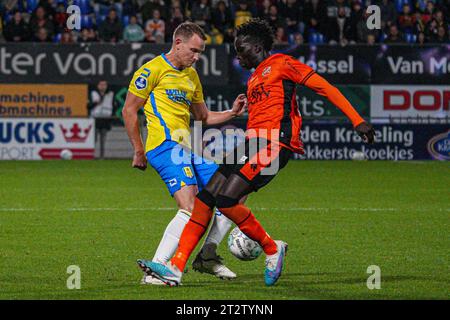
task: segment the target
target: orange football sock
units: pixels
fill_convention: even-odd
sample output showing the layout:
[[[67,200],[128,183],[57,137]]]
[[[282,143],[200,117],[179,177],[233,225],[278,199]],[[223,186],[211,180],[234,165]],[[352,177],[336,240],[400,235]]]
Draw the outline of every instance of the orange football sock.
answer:
[[[277,246],[273,239],[269,236],[260,223],[251,212],[249,208],[241,204],[239,204],[229,208],[218,208],[221,212],[235,223],[240,229],[240,230],[250,238],[258,242],[261,246],[266,254],[269,255],[275,254],[277,251]]]
[[[207,205],[197,198],[195,198],[194,206],[192,214],[181,235],[179,242],[178,248],[170,262],[177,266],[180,271],[183,271],[190,256],[198,243],[204,234],[212,217],[212,208],[208,207]]]

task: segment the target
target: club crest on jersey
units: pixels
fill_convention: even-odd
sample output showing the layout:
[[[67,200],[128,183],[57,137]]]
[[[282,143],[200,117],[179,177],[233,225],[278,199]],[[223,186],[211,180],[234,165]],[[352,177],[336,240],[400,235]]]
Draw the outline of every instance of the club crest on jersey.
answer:
[[[271,66],[266,67],[263,71],[262,74],[263,77],[269,75],[271,72]]]
[[[142,76],[139,76],[135,81],[135,85],[137,89],[141,90],[145,88],[146,88],[147,84],[147,79]]]

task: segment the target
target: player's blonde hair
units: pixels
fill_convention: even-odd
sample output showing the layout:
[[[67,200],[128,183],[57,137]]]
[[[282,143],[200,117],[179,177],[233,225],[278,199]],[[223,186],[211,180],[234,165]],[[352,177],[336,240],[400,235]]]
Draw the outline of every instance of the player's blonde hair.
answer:
[[[189,39],[195,34],[197,34],[201,39],[206,40],[206,35],[202,28],[198,25],[194,23],[190,22],[184,22],[179,25],[175,30],[173,36],[173,40],[177,39],[175,38],[177,37],[181,37],[185,39]]]

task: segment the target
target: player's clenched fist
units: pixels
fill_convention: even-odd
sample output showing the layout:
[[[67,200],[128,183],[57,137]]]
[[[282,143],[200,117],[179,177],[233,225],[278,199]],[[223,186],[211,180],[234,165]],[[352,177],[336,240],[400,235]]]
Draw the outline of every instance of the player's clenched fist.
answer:
[[[355,127],[355,130],[359,136],[363,139],[364,142],[371,144],[374,142],[374,138],[375,132],[373,127],[370,123],[364,122]]]
[[[146,169],[147,165],[147,160],[145,156],[145,153],[141,151],[142,152],[135,152],[133,158],[132,167],[135,168],[139,169],[144,171]]]
[[[247,98],[245,94],[239,94],[233,103],[232,111],[233,111],[236,116],[240,116],[245,112],[248,103]]]

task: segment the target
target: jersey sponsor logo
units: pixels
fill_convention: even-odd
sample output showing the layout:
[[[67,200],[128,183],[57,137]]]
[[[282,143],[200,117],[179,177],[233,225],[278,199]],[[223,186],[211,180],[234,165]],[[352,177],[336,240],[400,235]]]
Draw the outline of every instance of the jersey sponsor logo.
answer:
[[[183,166],[183,171],[185,176],[189,178],[193,178],[193,174],[191,168],[187,166],[185,166],[184,168]]]
[[[147,79],[142,76],[139,76],[135,81],[135,85],[137,89],[141,90],[147,87]]]
[[[179,103],[183,103],[190,107],[191,106],[191,102],[188,98],[187,100],[187,92],[182,90],[176,89],[166,89],[166,93],[168,98],[174,102]]]
[[[252,88],[249,96],[248,97],[250,104],[254,104],[260,102],[266,98],[269,97],[270,93],[270,91],[268,91],[264,88],[264,84],[262,83],[257,85]]]
[[[263,71],[262,74],[263,78],[264,77],[270,74],[271,72],[271,66],[266,67]]]

